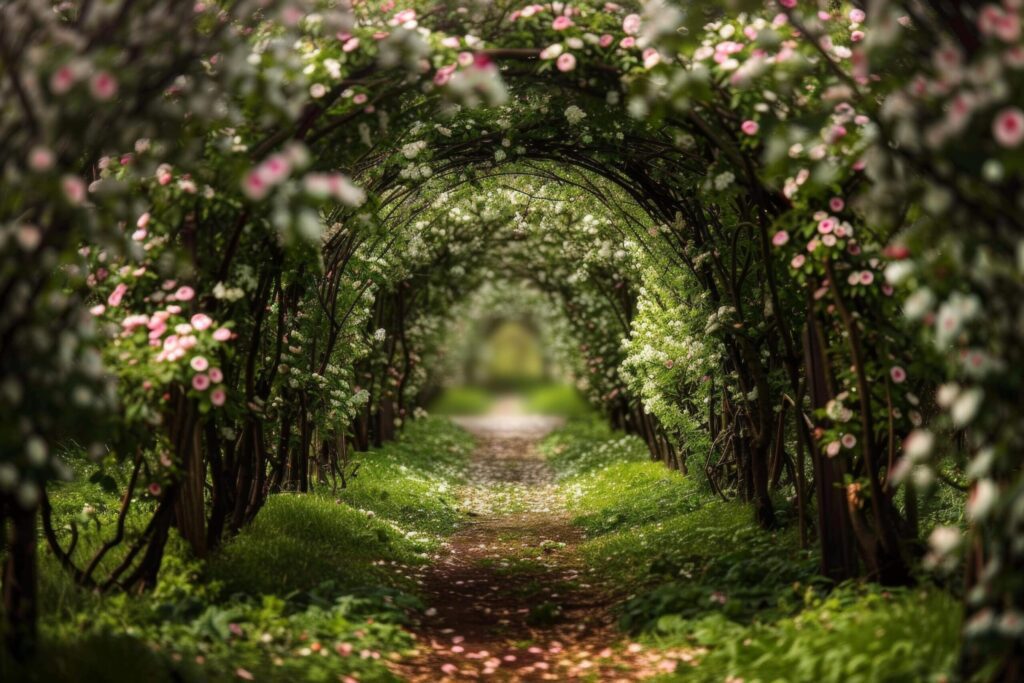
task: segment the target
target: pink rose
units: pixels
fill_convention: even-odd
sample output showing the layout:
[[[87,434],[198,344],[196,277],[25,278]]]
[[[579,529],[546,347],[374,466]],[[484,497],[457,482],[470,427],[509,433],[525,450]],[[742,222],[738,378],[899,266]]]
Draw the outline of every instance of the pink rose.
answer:
[[[190,321],[193,328],[200,331],[206,330],[212,325],[213,321],[207,314],[197,313],[191,317]]]
[[[107,302],[110,307],[118,307],[121,303],[124,296],[127,291],[127,286],[123,283],[119,283],[111,293],[108,298]]]

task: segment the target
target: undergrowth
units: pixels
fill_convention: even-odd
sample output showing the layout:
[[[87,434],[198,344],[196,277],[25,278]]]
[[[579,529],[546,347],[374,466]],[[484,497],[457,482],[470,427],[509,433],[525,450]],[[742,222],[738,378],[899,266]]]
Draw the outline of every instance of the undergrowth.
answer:
[[[667,648],[690,647],[700,654],[665,680],[724,681],[895,681],[938,680],[950,672],[956,651],[960,612],[956,599],[925,581],[915,590],[887,590],[868,584],[832,585],[817,574],[817,557],[799,548],[794,524],[768,532],[756,527],[749,507],[714,496],[700,482],[651,461],[641,440],[614,432],[602,423],[575,421],[548,437],[542,445],[587,539],[579,548],[590,575],[625,594],[618,608],[621,627],[647,643]]]
[[[593,414],[594,410],[575,387],[567,384],[546,384],[532,388],[527,392],[525,402],[525,411],[532,414],[552,415],[576,419],[585,418]]]
[[[362,681],[395,680],[384,664],[413,645],[407,632],[400,627],[408,610],[422,606],[412,592],[415,567],[456,524],[458,514],[451,488],[460,482],[472,439],[446,421],[429,419],[409,423],[400,440],[375,451],[355,455],[362,465],[346,489],[302,495],[273,495],[255,522],[205,562],[189,559],[183,542],[173,533],[156,590],[141,597],[117,594],[100,597],[76,587],[45,548],[41,547],[41,654],[28,670],[0,658],[0,679],[26,681],[196,681],[340,681],[351,675]],[[74,463],[78,479],[52,492],[56,520],[64,524],[87,506],[92,510],[81,544],[93,548],[108,534],[118,502],[94,476],[87,463]]]
[[[430,412],[437,415],[449,416],[456,415],[480,415],[487,412],[494,400],[494,396],[489,392],[483,389],[474,387],[451,387],[445,389],[429,407]]]

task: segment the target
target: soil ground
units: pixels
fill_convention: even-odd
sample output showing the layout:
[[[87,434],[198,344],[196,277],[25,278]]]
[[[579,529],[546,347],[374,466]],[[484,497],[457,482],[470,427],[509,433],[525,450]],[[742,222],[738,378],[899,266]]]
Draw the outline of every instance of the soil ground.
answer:
[[[471,463],[468,484],[459,492],[469,521],[450,538],[447,546],[421,576],[422,591],[429,606],[425,620],[411,628],[419,644],[415,655],[395,668],[397,674],[410,681],[499,680],[503,681],[572,680],[635,681],[674,670],[678,660],[691,661],[690,653],[649,650],[624,638],[614,625],[615,591],[589,580],[576,551],[584,536],[571,522],[572,516],[548,466],[536,448],[538,442],[561,422],[556,418],[522,414],[517,400],[504,398],[487,416],[455,419],[478,439]]]

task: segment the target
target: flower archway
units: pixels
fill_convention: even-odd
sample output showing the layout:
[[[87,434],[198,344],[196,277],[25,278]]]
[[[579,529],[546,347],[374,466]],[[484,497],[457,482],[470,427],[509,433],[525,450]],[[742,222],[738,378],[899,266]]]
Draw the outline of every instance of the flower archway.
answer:
[[[102,591],[153,587],[172,527],[202,556],[254,519],[272,491],[308,489],[343,465],[347,451],[388,440],[413,409],[430,369],[423,367],[454,304],[498,271],[530,281],[564,311],[563,335],[590,397],[617,424],[642,436],[654,456],[752,504],[759,525],[776,525],[773,491],[792,490],[802,542],[820,549],[822,575],[906,584],[919,555],[940,567],[965,548],[970,584],[965,669],[978,666],[977,653],[997,653],[1008,678],[1022,666],[1014,646],[1023,598],[1012,568],[1020,562],[1020,338],[1023,114],[1017,105],[1024,51],[1018,5],[919,3],[832,7],[789,0],[731,8],[670,3],[433,3],[204,2],[44,3],[22,0],[0,8],[0,158],[3,174],[0,292],[0,490],[10,535],[5,612],[14,649],[31,650],[37,515],[52,550],[80,583]],[[98,461],[134,463],[122,514],[109,540],[87,558],[75,549],[77,530],[53,529],[45,484],[65,475],[57,450],[73,439]],[[967,467],[969,534],[937,527],[930,551],[920,547],[917,502],[949,460]],[[124,519],[138,496],[151,521],[126,539]],[[131,548],[114,567],[103,559],[123,542]]]

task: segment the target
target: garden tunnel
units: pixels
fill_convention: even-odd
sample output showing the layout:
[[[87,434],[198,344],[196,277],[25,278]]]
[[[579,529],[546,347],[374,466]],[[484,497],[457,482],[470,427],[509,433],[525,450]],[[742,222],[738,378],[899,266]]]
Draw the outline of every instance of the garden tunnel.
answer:
[[[54,11],[24,0],[0,8],[0,162],[3,166],[0,302],[0,493],[7,539],[4,590],[8,646],[19,658],[30,655],[35,641],[37,534],[77,583],[99,593],[152,590],[174,533],[201,559],[254,521],[272,494],[313,491],[345,475],[353,454],[394,440],[437,381],[445,335],[472,299],[511,307],[509,290],[526,298],[590,401],[617,428],[642,438],[654,460],[704,480],[717,496],[748,502],[760,528],[795,523],[802,547],[816,550],[824,578],[909,585],[921,561],[948,568],[958,547],[966,552],[968,638],[961,669],[972,674],[991,658],[995,679],[1020,677],[1020,511],[1021,265],[1020,153],[1024,116],[1013,103],[1021,85],[1020,7],[934,1],[871,8],[795,3],[552,3],[274,3],[64,3]],[[72,445],[110,468],[128,463],[121,508],[106,539],[85,553],[76,524],[55,521],[47,484],[68,474],[59,453]],[[918,497],[951,480],[971,490],[966,535],[943,526],[925,543]],[[147,510],[147,523],[126,533],[131,506]]]

